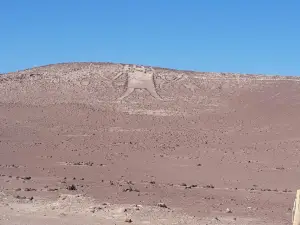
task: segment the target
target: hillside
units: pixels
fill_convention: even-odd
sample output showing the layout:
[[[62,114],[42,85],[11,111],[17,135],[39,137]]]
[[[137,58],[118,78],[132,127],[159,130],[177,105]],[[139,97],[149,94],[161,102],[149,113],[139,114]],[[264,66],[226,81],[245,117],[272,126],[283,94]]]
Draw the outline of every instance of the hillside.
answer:
[[[296,189],[299,189],[300,141],[300,77],[294,77],[196,72],[107,63],[61,63],[0,75],[0,191],[6,196],[23,196],[50,199],[56,200],[60,193],[75,194],[83,194],[102,202],[108,202],[112,204],[138,204],[151,207],[162,201],[173,210],[178,210],[207,222],[219,224],[217,218],[224,224],[291,224],[291,211]],[[68,186],[73,184],[76,190],[68,190]],[[10,220],[17,224],[16,219],[13,215]]]

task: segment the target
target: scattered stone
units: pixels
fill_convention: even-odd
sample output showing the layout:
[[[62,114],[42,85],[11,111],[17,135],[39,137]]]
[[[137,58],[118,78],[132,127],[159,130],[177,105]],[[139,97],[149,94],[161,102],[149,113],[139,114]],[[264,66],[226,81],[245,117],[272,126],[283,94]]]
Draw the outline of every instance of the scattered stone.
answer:
[[[216,222],[217,221],[219,221],[221,220],[217,217],[215,217]]]
[[[71,190],[72,191],[77,190],[76,186],[73,184],[68,186],[67,185],[67,190]]]
[[[139,205],[135,205],[133,208],[138,211],[140,210],[140,206]]]
[[[32,191],[36,191],[36,189],[32,188],[25,188],[24,191],[28,191],[26,192]]]
[[[49,188],[46,190],[50,192],[57,191],[59,190],[56,188]]]
[[[127,181],[127,184],[133,185],[133,182],[131,181]]]
[[[140,192],[138,189],[134,188],[133,189],[130,185],[129,188],[127,188],[123,189],[123,192]]]
[[[268,188],[269,189],[261,189],[261,191],[272,191],[272,190]]]
[[[216,199],[212,196],[208,196],[203,198],[206,200],[211,200]]]
[[[216,188],[214,186],[210,184],[211,185],[205,185],[204,188],[212,188],[210,189]]]
[[[168,208],[166,204],[164,203],[159,203],[156,205],[162,208]]]
[[[67,198],[67,196],[61,196],[62,201],[63,200],[66,200]]]
[[[27,177],[23,177],[20,179],[27,180],[31,180],[31,177],[29,176],[25,176]]]
[[[91,209],[90,211],[91,213],[95,213],[95,209]]]
[[[16,188],[15,191],[21,191],[21,188]]]
[[[25,196],[21,196],[17,195],[16,197],[15,195],[15,198],[23,200],[27,198]]]
[[[231,211],[228,207],[226,210],[226,213],[232,213],[232,209]]]
[[[90,211],[93,213],[94,213],[102,209],[102,207],[98,207],[94,206],[96,207],[92,207]]]
[[[198,186],[194,184],[192,185],[186,186],[185,189],[190,189]]]
[[[94,163],[89,161],[87,162],[75,162],[71,164],[73,165],[86,166],[93,166]]]
[[[128,219],[128,217],[125,221],[125,222],[130,223],[134,222],[131,220],[133,219]]]

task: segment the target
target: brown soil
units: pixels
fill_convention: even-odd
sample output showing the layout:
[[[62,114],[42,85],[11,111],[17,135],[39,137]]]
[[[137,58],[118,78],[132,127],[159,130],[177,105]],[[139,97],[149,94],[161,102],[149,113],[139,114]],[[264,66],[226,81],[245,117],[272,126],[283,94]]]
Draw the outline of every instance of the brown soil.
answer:
[[[154,78],[155,90],[163,100],[153,97],[144,89],[136,90],[123,100],[118,100],[126,90],[128,83],[124,74],[113,82],[113,77],[122,69],[123,65],[106,63],[70,63],[51,65],[0,75],[0,224],[6,225],[71,224],[246,224],[290,224],[295,191],[299,189],[300,141],[300,79],[296,77],[286,77],[189,72],[155,68]],[[168,208],[159,207],[157,203],[164,203]],[[104,208],[102,202],[108,203]]]

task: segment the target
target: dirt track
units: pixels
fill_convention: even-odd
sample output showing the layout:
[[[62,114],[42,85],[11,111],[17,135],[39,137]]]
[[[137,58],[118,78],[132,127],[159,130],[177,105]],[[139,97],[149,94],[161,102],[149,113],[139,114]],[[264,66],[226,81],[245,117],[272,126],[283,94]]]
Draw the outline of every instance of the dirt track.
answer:
[[[107,210],[111,212],[121,207],[137,204],[143,206],[143,212],[153,217],[172,218],[180,224],[291,224],[291,210],[296,189],[299,189],[300,105],[300,78],[226,74],[201,73],[154,68],[154,72],[149,70],[145,76],[153,75],[153,80],[140,78],[139,74],[132,72],[131,80],[124,75],[113,81],[113,77],[123,70],[123,65],[95,63],[73,63],[46,66],[0,76],[0,186],[2,193],[0,211],[0,225],[22,224],[23,218],[28,218],[27,224],[57,224],[61,210],[54,210],[47,216],[42,216],[48,204],[61,200],[60,194],[81,194],[91,197],[98,202],[107,202],[111,204]],[[100,210],[89,219],[89,212],[74,207],[60,224],[95,224],[108,213]],[[106,224],[122,224],[126,218],[119,212],[119,219],[110,218]],[[122,100],[120,98],[130,85],[145,89],[135,90]],[[149,220],[135,212],[132,224]],[[160,202],[165,203],[173,212],[155,206]],[[90,209],[93,205],[92,201],[79,197]],[[179,222],[180,213],[188,214],[185,221]],[[160,96],[162,100],[151,96],[145,88]],[[30,207],[40,210],[30,217]],[[20,219],[10,207],[20,211]],[[157,220],[151,220],[150,224],[160,224]],[[172,224],[170,219],[161,224]],[[19,199],[25,196],[33,200]],[[27,204],[25,210],[20,201]]]

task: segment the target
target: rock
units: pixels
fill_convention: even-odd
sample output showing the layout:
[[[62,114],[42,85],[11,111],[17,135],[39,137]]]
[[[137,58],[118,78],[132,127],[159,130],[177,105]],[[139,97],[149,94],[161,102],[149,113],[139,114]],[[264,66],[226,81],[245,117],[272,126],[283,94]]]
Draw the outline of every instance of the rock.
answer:
[[[214,186],[210,184],[211,185],[207,185],[203,187],[205,188],[209,188],[213,189],[214,187]]]
[[[69,186],[68,185],[67,190],[71,190],[72,191],[77,190],[76,186],[73,184]]]
[[[164,203],[158,203],[157,205],[162,208],[168,208],[166,204]]]
[[[59,190],[56,188],[49,188],[46,190],[50,192],[57,191]]]
[[[24,200],[25,199],[27,198],[25,196],[21,196],[17,195],[16,197],[15,195],[15,198]]]
[[[128,217],[125,221],[125,222],[130,223],[134,222],[131,220],[133,219],[128,219]]]
[[[26,192],[32,191],[36,191],[36,189],[32,188],[25,188],[24,191],[28,191]]]
[[[94,206],[96,207],[91,207],[90,212],[94,213],[102,209],[102,207],[98,207]]]
[[[140,192],[138,189],[134,188],[132,188],[131,186],[128,188],[123,189],[123,192]]]
[[[226,210],[226,213],[232,213],[232,209],[231,211],[228,207]]]
[[[194,184],[192,185],[186,186],[185,189],[190,189],[198,186]]]

